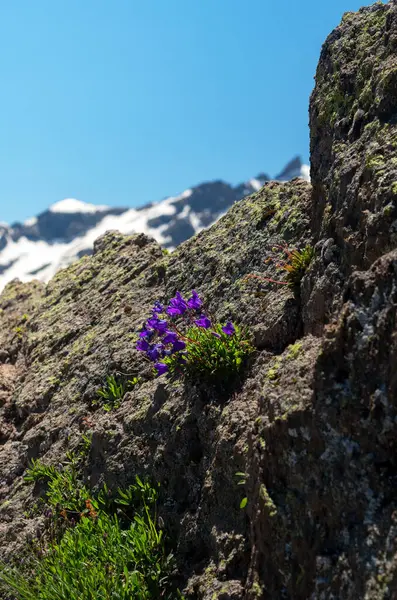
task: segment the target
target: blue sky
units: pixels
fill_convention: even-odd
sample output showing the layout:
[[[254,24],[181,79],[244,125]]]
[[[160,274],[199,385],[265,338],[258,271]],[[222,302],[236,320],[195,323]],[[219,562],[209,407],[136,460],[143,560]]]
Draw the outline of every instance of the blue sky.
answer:
[[[273,2],[267,0],[21,0],[10,2],[1,2],[0,35],[0,63],[2,88],[0,107],[0,221],[14,222],[36,214],[66,196],[100,204],[134,206],[175,194],[201,181],[221,178],[234,184],[264,171],[274,176],[295,153],[308,162],[308,101],[322,42],[346,10],[357,10],[362,3],[356,0]]]

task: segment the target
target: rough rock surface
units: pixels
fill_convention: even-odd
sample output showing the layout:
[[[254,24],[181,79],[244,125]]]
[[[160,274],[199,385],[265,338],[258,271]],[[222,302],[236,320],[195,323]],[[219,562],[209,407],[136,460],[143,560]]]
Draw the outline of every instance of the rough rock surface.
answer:
[[[93,257],[86,257],[60,273],[47,285],[12,283],[0,298],[0,545],[3,558],[18,553],[25,539],[38,533],[43,524],[26,512],[34,504],[36,491],[21,479],[31,457],[57,464],[89,428],[94,434],[86,477],[90,485],[124,486],[138,473],[161,483],[160,515],[174,544],[182,586],[188,599],[213,600],[262,599],[392,599],[397,597],[397,340],[397,240],[396,236],[397,158],[393,144],[397,134],[394,72],[397,47],[397,1],[345,15],[340,26],[328,37],[321,55],[310,110],[313,189],[307,182],[268,183],[258,192],[237,203],[216,225],[185,243],[168,256],[146,235],[127,237],[111,232],[97,240]],[[241,387],[225,398],[197,387],[155,380],[131,340],[155,299],[167,299],[177,290],[188,293],[193,287],[202,294],[210,310],[220,319],[232,318],[250,326],[257,349]],[[311,243],[316,255],[298,290],[244,279],[249,272],[278,278],[274,264],[264,262],[272,246],[281,240],[299,248]],[[142,380],[115,411],[106,413],[90,404],[105,376],[118,371],[140,375]],[[247,473],[245,486],[238,486],[237,471]],[[245,509],[238,508],[243,495],[249,499]]]

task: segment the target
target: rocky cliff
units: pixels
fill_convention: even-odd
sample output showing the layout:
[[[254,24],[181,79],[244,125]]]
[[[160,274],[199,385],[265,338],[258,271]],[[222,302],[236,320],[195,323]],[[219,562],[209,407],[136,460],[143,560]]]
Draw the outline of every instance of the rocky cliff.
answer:
[[[214,226],[181,245],[174,253],[165,256],[158,244],[144,234],[127,237],[111,232],[96,241],[94,253],[57,274],[48,285],[11,283],[0,296],[0,419],[0,540],[3,559],[19,553],[25,539],[40,534],[44,522],[29,511],[39,492],[22,477],[32,457],[56,465],[89,429],[93,437],[85,475],[88,486],[124,486],[138,474],[161,483],[159,513],[175,550],[181,585],[187,598],[207,600],[248,599],[387,599],[397,598],[397,411],[397,353],[396,320],[397,292],[397,1],[346,14],[323,46],[310,105],[312,185],[299,179],[288,183],[271,182],[232,207]],[[256,349],[242,385],[225,398],[198,384],[167,383],[167,379],[155,379],[131,340],[155,300],[166,300],[177,291],[188,292],[198,290],[217,319],[235,319],[250,328]],[[280,274],[274,262],[266,261],[273,245],[282,242],[300,248],[311,244],[316,254],[297,288],[246,278],[249,273],[279,280]],[[124,398],[119,408],[107,413],[91,403],[106,375],[118,372],[133,373],[142,379]],[[246,473],[239,487],[237,473]]]

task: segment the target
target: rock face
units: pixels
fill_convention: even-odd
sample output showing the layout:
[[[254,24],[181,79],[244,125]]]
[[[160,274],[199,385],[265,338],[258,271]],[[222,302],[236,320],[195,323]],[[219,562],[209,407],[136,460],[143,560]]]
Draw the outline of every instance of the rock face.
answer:
[[[397,182],[397,105],[395,101],[397,90],[397,32],[395,3],[377,3],[368,9],[363,9],[356,14],[346,12],[340,26],[330,34],[323,47],[316,75],[316,86],[311,99],[310,117],[311,131],[311,172],[317,209],[315,215],[322,236],[334,238],[341,250],[343,271],[347,273],[353,268],[366,268],[383,253],[396,245],[397,237],[396,206]]]
[[[95,242],[94,254],[59,272],[48,285],[10,283],[0,298],[0,542],[3,559],[19,553],[25,538],[39,534],[43,522],[25,512],[37,501],[37,491],[21,479],[31,458],[57,464],[89,428],[94,433],[86,474],[88,485],[124,486],[137,474],[161,482],[160,514],[175,550],[182,586],[187,598],[204,600],[272,599],[392,599],[397,597],[397,410],[397,374],[396,309],[397,304],[396,173],[393,139],[397,137],[393,67],[397,45],[397,1],[345,15],[340,26],[329,36],[322,51],[310,108],[313,185],[298,179],[288,183],[271,182],[235,205],[216,224],[165,256],[157,242],[143,234],[128,237],[110,232]],[[141,324],[154,301],[167,299],[178,290],[187,293],[195,287],[218,319],[232,318],[250,327],[257,350],[241,387],[224,399],[198,385],[171,384],[154,378],[129,337]],[[301,248],[310,243],[315,249],[315,256],[298,289],[245,278],[250,272],[277,279],[280,275],[273,262],[265,262],[273,245],[282,242]],[[90,404],[106,375],[119,371],[139,375],[142,382],[126,395],[119,408],[107,414]],[[237,486],[236,472],[245,472],[245,486]],[[242,497],[249,499],[244,509],[239,509]]]

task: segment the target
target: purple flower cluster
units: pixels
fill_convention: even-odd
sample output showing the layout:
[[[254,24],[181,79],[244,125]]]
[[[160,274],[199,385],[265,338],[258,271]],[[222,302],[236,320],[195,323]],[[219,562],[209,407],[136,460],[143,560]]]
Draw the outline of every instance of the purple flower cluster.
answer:
[[[187,338],[178,329],[172,319],[181,317],[188,322],[190,326],[194,325],[200,328],[210,330],[212,326],[211,319],[203,312],[203,303],[196,291],[192,290],[192,296],[186,301],[179,291],[170,301],[167,307],[156,301],[152,309],[152,316],[144,324],[139,334],[139,338],[136,346],[137,350],[144,352],[149,360],[153,362],[159,376],[169,371],[169,366],[161,360],[178,352],[181,364],[186,360],[186,344]],[[229,322],[221,329],[227,336],[232,335],[236,332],[233,323]],[[216,337],[221,337],[217,332],[210,331]]]

